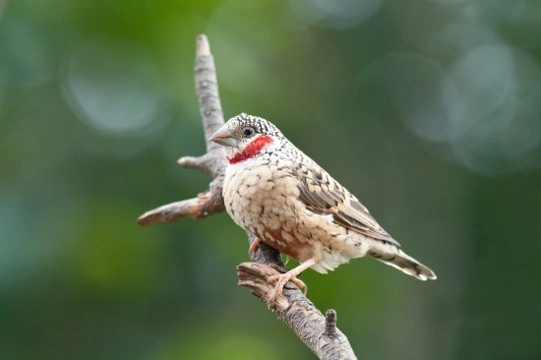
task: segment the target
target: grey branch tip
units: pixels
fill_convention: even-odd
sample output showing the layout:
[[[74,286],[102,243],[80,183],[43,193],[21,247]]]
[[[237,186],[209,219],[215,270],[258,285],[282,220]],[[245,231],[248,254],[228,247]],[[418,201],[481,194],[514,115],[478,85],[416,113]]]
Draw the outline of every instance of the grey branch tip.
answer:
[[[196,45],[196,55],[197,57],[202,56],[206,56],[211,55],[209,42],[207,36],[203,34],[201,34],[197,36]]]
[[[335,310],[333,309],[328,309],[325,315],[325,330],[324,335],[329,338],[332,339],[336,338],[338,336],[337,331],[337,314]]]

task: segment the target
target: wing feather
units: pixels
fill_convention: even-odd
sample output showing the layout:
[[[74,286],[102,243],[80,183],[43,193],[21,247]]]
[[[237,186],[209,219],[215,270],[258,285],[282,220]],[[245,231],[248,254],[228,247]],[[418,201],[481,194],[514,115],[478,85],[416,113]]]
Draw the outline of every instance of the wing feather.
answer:
[[[299,198],[306,206],[311,211],[320,214],[331,214],[335,223],[345,227],[350,230],[371,238],[391,243],[397,246],[401,245],[387,233],[376,221],[362,204],[342,186],[313,161],[305,161],[296,168],[295,174],[297,177],[297,187],[299,191]]]

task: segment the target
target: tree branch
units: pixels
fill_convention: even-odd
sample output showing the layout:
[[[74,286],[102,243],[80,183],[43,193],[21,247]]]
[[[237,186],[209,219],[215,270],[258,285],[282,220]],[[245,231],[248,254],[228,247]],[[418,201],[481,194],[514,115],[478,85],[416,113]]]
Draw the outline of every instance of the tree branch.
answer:
[[[269,301],[275,287],[266,281],[271,276],[287,270],[281,260],[279,252],[261,242],[252,256],[253,262],[242,263],[237,268],[239,285],[249,288],[255,296],[262,300],[320,359],[357,359],[345,335],[336,328],[336,311],[328,310],[325,317],[292,281],[287,283],[282,294],[273,302]],[[205,35],[198,35],[196,49],[195,82],[197,95],[204,129],[207,153],[199,157],[183,157],[177,161],[183,167],[196,169],[211,175],[213,179],[208,190],[194,198],[168,204],[149,211],[139,217],[138,224],[145,225],[169,222],[188,217],[200,219],[224,210],[222,191],[224,172],[227,162],[220,146],[209,141],[209,136],[224,124],[223,114],[220,102],[215,68],[208,41]],[[250,245],[255,239],[254,235],[248,234]]]

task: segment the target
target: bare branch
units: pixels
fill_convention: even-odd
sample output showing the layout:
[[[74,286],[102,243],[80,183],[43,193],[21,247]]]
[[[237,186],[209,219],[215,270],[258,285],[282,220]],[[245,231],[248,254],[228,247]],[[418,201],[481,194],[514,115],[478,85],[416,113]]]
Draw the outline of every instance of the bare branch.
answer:
[[[203,35],[198,35],[196,42],[195,84],[204,130],[207,153],[199,157],[184,157],[178,160],[179,165],[188,168],[193,168],[211,175],[214,179],[209,186],[209,190],[195,198],[165,205],[146,212],[138,218],[138,223],[144,226],[159,223],[169,222],[188,217],[200,219],[224,210],[222,191],[224,172],[227,162],[220,146],[207,139],[224,124],[223,113],[219,97],[217,80],[215,67],[207,37]]]
[[[330,309],[325,317],[292,281],[287,283],[282,294],[273,303],[269,300],[274,290],[274,285],[268,283],[268,277],[287,271],[281,260],[279,251],[261,242],[252,256],[253,262],[241,263],[237,269],[240,285],[248,288],[260,299],[321,359],[331,360],[338,359],[357,359],[345,335],[336,328],[336,312]],[[226,159],[220,146],[207,140],[224,122],[218,91],[218,87],[215,68],[208,41],[204,34],[197,37],[196,52],[195,83],[205,135],[207,153],[199,157],[183,157],[177,161],[183,167],[196,169],[212,176],[212,180],[207,191],[194,198],[168,204],[149,211],[140,216],[137,222],[141,225],[169,222],[188,217],[200,219],[224,210],[222,192],[224,173],[227,163]],[[256,240],[252,234],[248,234],[250,244]]]
[[[296,285],[291,282],[287,283],[282,294],[272,303],[268,302],[274,291],[274,285],[267,282],[268,277],[281,273],[271,266],[254,262],[248,262],[238,265],[237,270],[239,278],[239,285],[250,288],[252,293],[269,306],[269,309],[273,312],[292,329],[299,338],[321,359],[356,359],[353,351],[346,336],[336,328],[336,314],[335,310],[329,310],[327,318],[321,313]]]
[[[138,223],[141,225],[148,225],[156,223],[164,223],[171,222],[178,219],[186,217],[193,217],[198,212],[199,206],[199,198],[194,198],[164,205],[155,209],[146,212],[138,218]]]
[[[203,122],[207,152],[211,154],[220,154],[221,164],[225,168],[227,162],[219,145],[208,140],[212,134],[218,130],[224,123],[224,118],[219,95],[217,79],[215,67],[208,40],[204,34],[197,37],[196,48],[195,81],[196,91],[200,107],[200,111]],[[214,175],[223,175],[223,168],[221,173]]]

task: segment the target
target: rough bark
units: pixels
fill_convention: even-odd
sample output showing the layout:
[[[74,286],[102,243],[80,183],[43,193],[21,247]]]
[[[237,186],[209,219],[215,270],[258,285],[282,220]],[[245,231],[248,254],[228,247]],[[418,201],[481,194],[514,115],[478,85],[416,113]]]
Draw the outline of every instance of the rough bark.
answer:
[[[278,252],[262,242],[252,256],[252,262],[241,263],[237,268],[239,285],[249,288],[254,295],[260,299],[321,359],[356,359],[347,338],[336,326],[337,317],[335,310],[328,310],[324,316],[296,285],[290,282],[284,287],[283,294],[273,302],[269,301],[275,286],[268,283],[268,278],[286,270]],[[196,52],[195,79],[196,90],[204,129],[207,153],[199,157],[184,157],[178,160],[180,166],[199,170],[213,176],[208,190],[194,198],[168,204],[149,211],[139,217],[138,222],[141,225],[169,222],[188,217],[200,219],[224,210],[222,191],[224,172],[227,162],[223,153],[217,144],[207,141],[211,134],[224,124],[224,119],[219,97],[216,72],[208,41],[205,35],[197,36]],[[255,239],[252,235],[248,234],[250,245]]]

